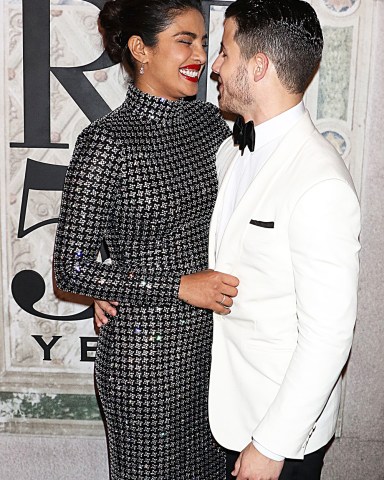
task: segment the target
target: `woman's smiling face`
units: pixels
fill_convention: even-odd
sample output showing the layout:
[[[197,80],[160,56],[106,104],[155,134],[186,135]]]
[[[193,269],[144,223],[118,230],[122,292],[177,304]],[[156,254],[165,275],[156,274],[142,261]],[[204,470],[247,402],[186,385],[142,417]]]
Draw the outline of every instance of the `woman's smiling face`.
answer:
[[[177,100],[184,97],[197,95],[199,77],[206,60],[205,46],[207,37],[205,31],[204,20],[200,12],[194,9],[184,11],[175,17],[170,25],[158,35],[158,44],[153,48],[147,48],[148,54],[143,75],[138,74],[136,78],[136,86],[144,92],[171,100]]]

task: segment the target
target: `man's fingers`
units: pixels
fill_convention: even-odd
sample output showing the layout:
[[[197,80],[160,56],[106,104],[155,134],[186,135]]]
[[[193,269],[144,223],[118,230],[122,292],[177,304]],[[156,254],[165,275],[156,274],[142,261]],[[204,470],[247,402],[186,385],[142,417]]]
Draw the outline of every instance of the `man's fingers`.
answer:
[[[235,466],[231,474],[236,477],[238,474],[240,470],[241,465],[241,461],[242,453],[240,453],[240,454],[236,461]]]
[[[117,314],[116,308],[115,308],[111,305],[118,305],[118,302],[111,302],[95,299],[95,313],[101,318],[106,318],[103,313],[108,313],[109,315],[114,316]]]
[[[100,327],[108,323],[108,319],[104,316],[99,316],[95,314],[95,322],[98,327]]]
[[[95,318],[95,323],[98,328],[99,328],[104,325],[102,323],[96,316]]]
[[[96,308],[95,307],[95,312],[94,319],[95,323],[98,328],[102,327],[104,324],[103,320],[102,320],[96,312]],[[105,320],[107,320],[106,318]],[[106,321],[105,323],[107,323]]]
[[[119,302],[112,302],[110,303],[105,301],[99,300],[94,299],[94,312],[95,324],[99,328],[108,323],[108,319],[105,314],[106,313],[114,317],[117,313],[116,308],[112,307],[112,303],[117,306]]]
[[[103,311],[106,312],[111,308],[113,308],[110,302],[97,299],[95,299],[95,302],[98,307]]]
[[[104,314],[104,310],[100,308],[100,307],[96,301],[94,305],[95,318],[102,322],[105,321],[107,321],[107,319]]]

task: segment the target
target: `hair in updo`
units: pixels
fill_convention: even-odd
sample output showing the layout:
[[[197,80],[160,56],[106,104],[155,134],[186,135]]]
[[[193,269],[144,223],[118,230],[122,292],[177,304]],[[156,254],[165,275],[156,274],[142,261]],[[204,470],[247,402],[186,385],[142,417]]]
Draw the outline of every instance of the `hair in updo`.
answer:
[[[174,18],[184,11],[194,9],[202,13],[202,9],[200,0],[110,0],[106,2],[99,15],[99,28],[103,38],[104,47],[113,62],[122,63],[126,70],[133,72],[135,71],[135,61],[127,45],[128,39],[133,35],[137,35],[141,37],[145,45],[151,47],[155,47],[158,40],[157,36],[171,24]]]

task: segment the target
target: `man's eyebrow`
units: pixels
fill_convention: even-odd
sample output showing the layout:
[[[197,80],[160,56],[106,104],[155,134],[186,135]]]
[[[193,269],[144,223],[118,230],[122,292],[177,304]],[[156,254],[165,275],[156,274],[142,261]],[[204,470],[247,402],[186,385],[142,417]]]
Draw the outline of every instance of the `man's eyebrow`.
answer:
[[[180,31],[182,32],[178,32],[172,36],[174,36],[174,37],[182,35],[188,36],[192,38],[193,39],[197,39],[198,37],[198,35],[196,33],[187,31]],[[207,34],[204,34],[202,38],[203,39],[207,39]]]

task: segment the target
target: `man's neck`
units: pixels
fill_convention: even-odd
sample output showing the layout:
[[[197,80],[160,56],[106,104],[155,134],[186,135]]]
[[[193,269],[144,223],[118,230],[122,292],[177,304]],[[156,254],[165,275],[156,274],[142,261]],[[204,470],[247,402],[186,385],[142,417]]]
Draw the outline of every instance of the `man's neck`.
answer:
[[[303,98],[303,94],[290,94],[279,98],[277,94],[273,99],[273,96],[266,97],[267,100],[261,101],[256,104],[249,106],[249,110],[245,110],[242,114],[245,122],[252,120],[256,126],[269,120],[277,116],[299,104]]]

